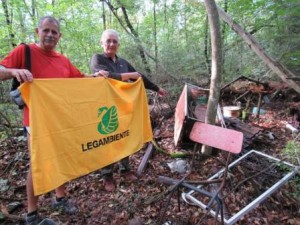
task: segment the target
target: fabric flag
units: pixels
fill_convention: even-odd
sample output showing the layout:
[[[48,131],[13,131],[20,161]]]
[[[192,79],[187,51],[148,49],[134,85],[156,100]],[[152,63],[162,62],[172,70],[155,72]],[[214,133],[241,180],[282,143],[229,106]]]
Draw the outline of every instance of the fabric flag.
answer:
[[[25,83],[19,88],[23,98],[30,110],[29,116],[30,124],[31,163],[34,191],[36,196],[50,191],[68,181],[104,167],[136,152],[141,149],[144,143],[151,141],[153,137],[145,89],[141,78],[133,83],[127,83],[111,79],[99,78],[71,78],[67,79],[36,79],[31,83]]]

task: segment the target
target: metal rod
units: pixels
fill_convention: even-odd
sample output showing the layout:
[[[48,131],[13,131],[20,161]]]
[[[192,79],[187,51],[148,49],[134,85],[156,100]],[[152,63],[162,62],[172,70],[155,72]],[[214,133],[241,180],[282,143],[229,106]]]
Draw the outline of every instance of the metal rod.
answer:
[[[256,151],[257,150],[252,150],[247,153],[230,164],[228,167],[229,168],[233,167],[235,165],[245,158],[252,154],[257,154],[262,156],[273,160],[274,161],[282,163],[290,167],[292,167],[293,171],[292,171],[287,174],[280,180],[273,185],[263,193],[230,218],[228,219],[222,219],[222,211],[220,216],[218,212],[219,211],[210,210],[211,215],[216,216],[222,221],[224,220],[225,224],[227,225],[231,225],[233,224],[240,219],[240,218],[253,209],[260,203],[263,201],[282,186],[287,182],[296,174],[297,174],[300,168],[298,165],[298,167],[294,165],[289,163],[273,157],[264,153]],[[189,204],[193,203],[206,210],[207,206],[207,205],[197,199],[192,195],[195,191],[193,190],[187,193],[182,193],[182,198]],[[227,169],[223,169],[208,179],[209,180],[213,179],[218,176],[226,170]],[[201,186],[197,187],[201,188]]]

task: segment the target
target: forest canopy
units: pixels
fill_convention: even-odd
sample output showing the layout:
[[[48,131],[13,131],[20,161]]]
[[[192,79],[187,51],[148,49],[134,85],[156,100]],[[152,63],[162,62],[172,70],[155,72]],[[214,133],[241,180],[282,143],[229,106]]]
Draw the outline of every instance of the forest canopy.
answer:
[[[116,29],[121,35],[121,44],[119,55],[127,59],[140,71],[149,75],[155,81],[171,76],[175,78],[191,79],[199,82],[208,80],[210,73],[210,63],[211,57],[209,28],[204,3],[200,1],[165,0],[161,1],[103,0],[80,1],[72,0],[16,0],[12,1],[2,0],[1,4],[0,55],[1,59],[18,44],[35,42],[34,29],[39,18],[46,15],[52,15],[60,20],[61,24],[62,37],[56,50],[67,55],[75,65],[85,73],[90,73],[89,61],[94,52],[100,52],[99,39],[102,31],[108,28]],[[253,35],[258,42],[270,56],[284,65],[295,74],[299,76],[300,52],[300,11],[300,2],[296,0],[277,1],[273,0],[235,0],[231,1],[225,0],[216,2],[234,21],[242,26],[244,30]],[[253,52],[249,47],[228,25],[221,21],[224,69],[223,67],[223,82],[227,82],[241,75],[262,80],[279,79]]]

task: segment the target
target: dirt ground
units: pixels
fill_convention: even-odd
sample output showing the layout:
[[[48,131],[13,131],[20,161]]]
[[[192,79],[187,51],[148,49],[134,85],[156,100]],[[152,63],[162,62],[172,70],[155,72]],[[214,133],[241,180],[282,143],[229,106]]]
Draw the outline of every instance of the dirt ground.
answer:
[[[72,224],[85,225],[108,225],[112,224],[125,225],[156,225],[170,224],[175,225],[216,224],[215,219],[204,210],[197,206],[188,204],[180,197],[182,192],[186,193],[190,190],[181,187],[168,195],[170,186],[157,181],[159,176],[164,176],[176,179],[182,179],[187,173],[172,172],[168,164],[176,160],[166,153],[178,152],[185,153],[189,156],[183,159],[192,169],[192,173],[185,179],[194,181],[205,180],[217,171],[220,161],[224,163],[224,154],[218,154],[211,158],[201,156],[198,152],[192,160],[193,149],[181,149],[174,146],[173,136],[174,116],[167,118],[161,118],[155,136],[156,143],[165,153],[155,150],[145,169],[137,181],[127,181],[116,172],[114,176],[118,186],[115,191],[111,193],[105,192],[99,170],[69,182],[67,186],[68,195],[73,203],[78,207],[78,213],[71,216],[62,214],[53,210],[51,206],[52,193],[41,196],[39,202],[41,216],[46,216],[61,224],[68,225]],[[1,206],[0,223],[5,225],[12,224],[24,224],[23,216],[26,211],[26,192],[25,183],[29,162],[28,151],[24,140],[8,139],[0,144],[0,196]],[[222,194],[227,212],[233,215],[238,212],[254,198],[269,188],[272,183],[278,181],[286,171],[276,164],[268,171],[263,171],[271,165],[270,161],[259,158],[252,161],[252,166],[242,168],[243,163],[231,170],[230,177]],[[286,128],[286,123],[292,121],[287,112],[289,107],[296,107],[300,110],[300,103],[292,103],[281,101],[265,107],[266,113],[258,118],[250,117],[247,123],[252,126],[260,127],[263,131],[257,135],[249,147],[236,156],[231,157],[232,161],[253,149],[283,160],[282,150],[288,141],[293,139],[292,132]],[[273,225],[300,225],[300,215],[299,190],[297,199],[292,193],[296,193],[295,186],[290,181],[235,223],[242,225],[264,224]],[[133,172],[137,170],[145,153],[144,148],[129,158]],[[207,201],[206,197],[202,197],[203,201]]]

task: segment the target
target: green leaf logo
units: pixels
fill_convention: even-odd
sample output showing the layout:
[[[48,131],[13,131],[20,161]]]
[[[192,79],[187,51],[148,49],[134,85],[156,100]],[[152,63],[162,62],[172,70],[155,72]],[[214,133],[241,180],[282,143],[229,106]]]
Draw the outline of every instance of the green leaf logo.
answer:
[[[104,114],[102,117],[101,121],[98,125],[98,132],[102,134],[109,134],[113,132],[117,129],[119,124],[118,123],[117,108],[114,106],[112,106],[112,107],[108,109],[107,107],[102,107],[98,109],[98,117],[100,117],[104,112]]]

